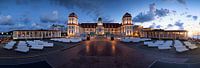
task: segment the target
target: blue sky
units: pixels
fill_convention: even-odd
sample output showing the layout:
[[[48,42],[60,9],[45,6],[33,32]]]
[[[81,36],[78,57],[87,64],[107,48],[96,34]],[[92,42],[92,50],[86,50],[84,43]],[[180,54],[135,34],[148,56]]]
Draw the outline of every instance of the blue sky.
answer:
[[[65,25],[67,20],[68,14],[72,12],[74,12],[78,15],[79,19],[79,23],[90,22],[96,22],[97,17],[102,17],[104,21],[104,22],[108,22],[121,23],[121,17],[122,17],[124,13],[128,12],[132,14],[133,18],[134,24],[139,25],[141,25],[145,27],[157,28],[168,29],[182,29],[189,30],[191,34],[199,31],[199,27],[200,18],[199,20],[200,12],[200,8],[198,8],[200,1],[198,0],[0,0],[0,31],[8,31],[18,29],[47,29],[53,24],[60,24]],[[157,9],[155,15],[152,16],[149,12],[149,5],[155,3],[156,9]],[[195,28],[197,29],[192,30],[191,31],[191,27]]]

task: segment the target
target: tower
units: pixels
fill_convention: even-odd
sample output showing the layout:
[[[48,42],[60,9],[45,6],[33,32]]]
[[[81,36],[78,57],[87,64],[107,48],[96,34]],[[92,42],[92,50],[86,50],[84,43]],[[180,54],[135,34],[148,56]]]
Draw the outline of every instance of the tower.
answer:
[[[78,16],[73,12],[69,14],[68,19],[67,26],[67,30],[68,36],[76,36],[77,33],[78,35],[79,31],[78,20]]]
[[[122,22],[121,33],[125,35],[126,36],[131,36],[133,33],[133,27],[132,18],[131,14],[127,13],[125,13],[122,18]]]
[[[98,18],[98,20],[97,24],[99,25],[103,25],[102,18]]]
[[[102,18],[98,18],[97,24],[96,33],[98,35],[103,35],[104,34],[104,30]]]

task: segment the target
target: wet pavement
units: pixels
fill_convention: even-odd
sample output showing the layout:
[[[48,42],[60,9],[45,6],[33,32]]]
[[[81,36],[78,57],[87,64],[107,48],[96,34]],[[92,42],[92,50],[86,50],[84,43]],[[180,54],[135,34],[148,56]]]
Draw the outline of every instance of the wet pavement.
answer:
[[[156,48],[150,48],[146,46],[143,45],[143,43],[124,43],[116,40],[112,41],[103,37],[95,37],[97,38],[93,38],[89,41],[83,41],[79,43],[72,43],[74,44],[66,43],[53,42],[58,46],[63,45],[63,47],[52,51],[47,50],[45,51],[50,53],[46,53],[43,51],[45,54],[38,56],[34,57],[14,58],[6,58],[8,59],[2,58],[0,59],[0,68],[2,68],[1,66],[7,66],[13,68],[12,66],[19,65],[35,63],[44,61],[48,63],[52,68],[164,68],[162,67],[169,68],[177,68],[175,67],[182,68],[184,65],[184,68],[199,68],[200,62],[199,58],[200,54],[200,49],[191,50],[183,53],[176,53],[175,49],[173,48],[169,50],[159,50]]]
[[[96,39],[92,39],[89,41],[87,41],[81,42],[81,45],[79,45],[73,48],[56,53],[46,56],[46,61],[54,68],[146,68],[155,60],[150,59],[149,57],[145,57],[145,55],[132,48],[130,48],[122,44],[121,44],[117,41],[111,41],[107,39],[103,38],[100,38]]]
[[[115,41],[111,42],[105,41],[97,41],[93,42],[87,41],[84,43],[87,43],[83,46],[85,46],[79,53],[80,55],[85,56],[115,56],[120,55],[121,51],[118,47],[116,47]]]

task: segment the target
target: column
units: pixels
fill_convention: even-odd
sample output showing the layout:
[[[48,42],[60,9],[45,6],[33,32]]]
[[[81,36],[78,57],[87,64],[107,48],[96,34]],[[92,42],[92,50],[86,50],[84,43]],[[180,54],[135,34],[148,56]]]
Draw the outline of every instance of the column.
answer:
[[[53,32],[51,30],[51,39],[53,36]]]
[[[34,37],[35,33],[31,31],[31,35],[32,33],[31,38]]]
[[[175,32],[175,37],[177,40],[177,32]]]

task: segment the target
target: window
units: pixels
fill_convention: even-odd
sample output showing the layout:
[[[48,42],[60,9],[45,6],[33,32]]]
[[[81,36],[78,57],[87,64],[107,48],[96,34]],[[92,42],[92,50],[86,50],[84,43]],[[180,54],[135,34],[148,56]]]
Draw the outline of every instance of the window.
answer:
[[[89,30],[92,31],[92,29]]]
[[[33,32],[30,32],[30,36],[31,38],[33,34],[31,33]]]

